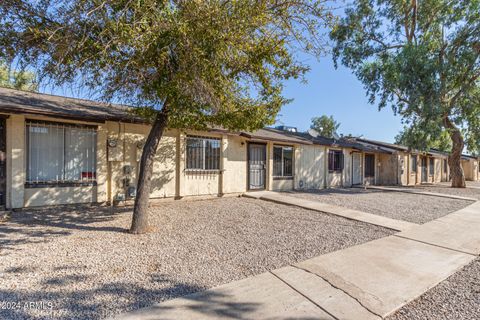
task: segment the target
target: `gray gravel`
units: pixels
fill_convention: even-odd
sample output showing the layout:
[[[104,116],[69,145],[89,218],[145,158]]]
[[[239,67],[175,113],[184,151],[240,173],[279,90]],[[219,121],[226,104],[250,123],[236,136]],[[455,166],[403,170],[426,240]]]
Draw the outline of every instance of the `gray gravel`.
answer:
[[[480,188],[480,181],[466,181],[467,187],[471,187]]]
[[[292,192],[292,194],[305,199],[313,200],[379,215],[420,224],[433,220],[470,205],[471,201],[452,199],[399,192],[385,191],[370,189],[366,190],[358,188],[348,188],[346,189],[333,189],[315,190],[304,192]]]
[[[477,259],[423,295],[418,299],[405,306],[391,316],[386,319],[390,320],[453,320],[468,320],[480,319],[480,259]]]
[[[478,199],[480,200],[480,189],[470,188],[452,188],[446,185],[424,185],[422,186],[417,186],[413,189],[421,191],[432,192],[460,196],[473,198]],[[469,183],[467,186],[470,185]]]
[[[66,208],[13,213],[9,222],[0,224],[0,303],[21,302],[23,307],[18,310],[0,310],[0,319],[21,319],[39,317],[53,319],[96,319],[147,306],[151,304],[257,274],[315,256],[362,243],[392,234],[390,230],[308,210],[245,198],[224,198],[215,200],[167,202],[151,209],[151,224],[156,229],[151,234],[137,236],[125,233],[130,223],[131,209],[86,208],[70,209]],[[23,309],[24,302],[41,302],[54,304],[52,310]]]

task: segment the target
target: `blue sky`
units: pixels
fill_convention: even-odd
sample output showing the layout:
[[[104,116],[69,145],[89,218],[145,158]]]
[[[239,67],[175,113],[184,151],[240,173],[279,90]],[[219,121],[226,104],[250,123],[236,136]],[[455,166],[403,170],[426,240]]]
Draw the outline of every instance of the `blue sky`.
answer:
[[[309,128],[312,117],[324,115],[333,116],[335,120],[341,123],[338,133],[349,134],[357,136],[362,135],[366,138],[393,142],[395,135],[402,129],[401,118],[393,115],[393,111],[387,107],[379,112],[377,106],[369,104],[363,87],[350,70],[340,66],[335,70],[331,56],[325,56],[318,61],[312,57],[306,63],[312,68],[306,77],[308,83],[304,84],[297,80],[287,82],[285,88],[285,96],[295,100],[288,105],[284,106],[278,117],[278,123],[296,127],[303,131]]]

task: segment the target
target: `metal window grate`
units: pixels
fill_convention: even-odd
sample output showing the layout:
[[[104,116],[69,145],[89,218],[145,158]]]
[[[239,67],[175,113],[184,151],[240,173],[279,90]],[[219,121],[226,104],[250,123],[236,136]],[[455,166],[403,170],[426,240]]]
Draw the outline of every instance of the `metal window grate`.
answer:
[[[27,167],[27,183],[32,184],[57,183],[67,183],[71,182],[80,183],[90,183],[96,181],[96,144],[97,134],[96,127],[71,124],[49,122],[29,121],[26,125]]]
[[[344,167],[344,156],[342,151],[340,150],[329,150],[328,155],[328,168],[329,172],[339,172],[343,171]]]
[[[221,139],[217,138],[206,137],[196,136],[187,136],[186,141],[186,161],[186,170],[220,170],[220,157]]]
[[[293,147],[289,146],[273,146],[273,177],[293,177]]]

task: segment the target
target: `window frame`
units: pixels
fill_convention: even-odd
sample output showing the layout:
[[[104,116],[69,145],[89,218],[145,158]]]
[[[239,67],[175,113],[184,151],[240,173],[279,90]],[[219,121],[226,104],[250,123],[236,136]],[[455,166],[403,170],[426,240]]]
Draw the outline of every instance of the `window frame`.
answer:
[[[434,158],[429,158],[429,175],[432,176],[435,174],[435,162]]]
[[[329,173],[342,173],[344,169],[345,159],[344,155],[343,150],[333,149],[329,149],[328,154],[328,169]],[[339,154],[339,165],[337,166],[336,167],[335,156]]]
[[[25,119],[25,176],[26,180],[24,184],[25,188],[65,187],[80,186],[97,186],[97,169],[98,161],[97,157],[98,133],[98,126],[94,125],[73,123],[31,119]],[[60,180],[38,180],[31,179],[29,169],[30,171],[30,140],[29,127],[60,127],[63,129],[62,136],[63,145],[61,147],[63,150],[64,158],[66,153],[65,146],[65,142],[66,130],[67,128],[81,130],[90,130],[94,133],[93,137],[92,149],[93,159],[92,168],[95,171],[89,172],[91,175],[88,179],[83,179],[82,176],[77,180],[71,180],[65,179],[67,162],[63,158],[62,179]]]
[[[272,177],[276,180],[286,179],[285,180],[293,179],[294,175],[294,157],[295,150],[294,146],[286,145],[273,145],[272,152],[272,159],[273,163],[272,172]],[[291,174],[287,175],[285,173],[285,157],[284,153],[285,149],[290,149],[292,154],[291,163]],[[274,156],[275,152],[275,148],[280,149],[281,149],[281,157],[280,161],[281,175],[277,175],[274,168],[275,168],[275,158]]]
[[[411,157],[411,164],[410,166],[411,172],[417,173],[418,171],[418,155],[413,155],[409,156]],[[415,162],[415,166],[413,165]]]
[[[374,178],[375,176],[376,163],[376,159],[375,154],[365,154],[365,178]],[[373,163],[371,165],[372,173],[368,175],[367,174],[367,168],[370,166],[367,166],[367,156],[369,159],[373,159]]]
[[[221,168],[222,138],[216,137],[196,135],[187,135],[185,138],[185,167],[184,171],[188,173],[189,172],[220,172]],[[202,153],[201,158],[202,168],[196,167],[188,167],[190,166],[188,146],[188,140],[200,140],[202,143],[201,149]],[[218,142],[218,153],[214,156],[218,158],[213,160],[215,165],[216,163],[216,168],[206,168],[207,160],[206,162],[207,156],[207,141],[213,141]]]

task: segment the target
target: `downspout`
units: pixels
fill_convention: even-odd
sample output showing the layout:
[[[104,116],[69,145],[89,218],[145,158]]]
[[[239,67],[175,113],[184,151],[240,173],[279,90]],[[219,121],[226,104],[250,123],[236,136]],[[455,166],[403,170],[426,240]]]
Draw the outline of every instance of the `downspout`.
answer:
[[[326,189],[328,186],[327,178],[328,166],[328,151],[327,146],[324,146],[325,153],[324,158],[324,188]]]
[[[396,155],[396,165],[397,169],[396,167],[397,172],[396,177],[396,185],[399,185],[399,181],[400,169],[399,163],[400,159],[397,153]]]
[[[410,158],[411,158],[409,154],[407,152],[406,156],[407,160],[406,172],[407,180],[407,186],[410,185],[410,168],[411,170],[410,162]]]

